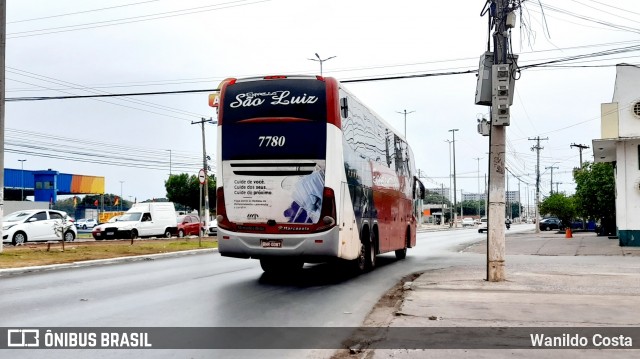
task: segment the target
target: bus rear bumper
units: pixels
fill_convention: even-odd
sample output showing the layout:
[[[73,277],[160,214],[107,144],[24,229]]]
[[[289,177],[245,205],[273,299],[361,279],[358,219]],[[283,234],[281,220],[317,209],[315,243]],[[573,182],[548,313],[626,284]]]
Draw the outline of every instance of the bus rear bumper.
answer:
[[[218,245],[219,253],[223,256],[241,258],[253,258],[258,259],[268,257],[298,257],[309,263],[318,262],[324,262],[332,258],[337,258],[339,254],[339,228],[335,227],[327,231],[319,233],[289,234],[283,236],[279,236],[251,233],[237,233],[218,228]]]

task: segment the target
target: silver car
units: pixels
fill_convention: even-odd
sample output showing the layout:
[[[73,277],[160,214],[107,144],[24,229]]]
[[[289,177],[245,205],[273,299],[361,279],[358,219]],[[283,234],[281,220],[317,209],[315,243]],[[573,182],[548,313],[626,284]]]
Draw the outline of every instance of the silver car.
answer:
[[[28,241],[43,241],[58,240],[73,241],[77,236],[77,230],[73,223],[68,216],[66,212],[54,210],[36,209],[34,210],[24,210],[11,213],[3,218],[3,242],[9,242],[15,245],[20,245],[24,244]]]

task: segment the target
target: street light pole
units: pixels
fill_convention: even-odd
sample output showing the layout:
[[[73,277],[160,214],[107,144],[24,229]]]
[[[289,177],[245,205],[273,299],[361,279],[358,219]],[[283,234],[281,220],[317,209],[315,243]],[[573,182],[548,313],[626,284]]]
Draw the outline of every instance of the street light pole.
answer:
[[[408,113],[406,109],[404,109],[403,112],[396,111],[397,113],[404,114],[404,136],[406,141],[407,136],[406,125],[407,114],[413,113],[416,111],[409,111]]]
[[[457,197],[456,190],[457,192],[456,183],[456,172],[455,151],[455,132],[460,130],[458,129],[452,129],[448,131],[453,133],[452,134],[453,156],[453,175],[454,197],[454,203],[453,207],[456,208],[457,201]],[[454,226],[456,223],[457,214],[454,210]]]
[[[480,185],[479,166],[479,162],[481,158],[473,158],[477,160],[477,181],[478,189],[477,204],[479,220],[481,218],[480,207],[480,197],[481,199],[480,190]]]
[[[208,119],[202,118],[200,121],[192,121],[191,124],[201,124],[202,139],[203,159],[203,169],[205,177],[203,186],[204,196],[204,208],[200,214],[202,219],[204,215],[204,224],[207,229],[209,225],[209,205],[208,182],[208,170],[206,150],[205,137],[205,129],[204,124],[207,123],[217,124],[218,122],[213,120],[212,118]]]
[[[450,169],[449,176],[450,181],[449,186],[449,194],[448,198],[451,203],[451,196],[452,180],[452,176],[451,155],[451,145],[452,141],[448,140],[444,140],[449,144],[449,165]],[[453,206],[454,205],[450,206],[450,220],[449,222],[451,227],[453,223]]]
[[[24,201],[24,169],[23,165],[26,160],[27,159],[19,159],[18,161],[22,162],[21,163],[21,201]]]
[[[319,53],[315,53],[315,55],[317,58],[318,59],[309,58],[307,59],[314,61],[316,61],[320,63],[320,76],[323,76],[323,62],[324,62],[331,59],[336,57],[337,56],[333,56],[323,59],[317,54]]]
[[[123,198],[122,193],[123,195],[123,185],[124,181],[119,181],[121,186],[120,199],[120,211],[122,211],[122,206]]]

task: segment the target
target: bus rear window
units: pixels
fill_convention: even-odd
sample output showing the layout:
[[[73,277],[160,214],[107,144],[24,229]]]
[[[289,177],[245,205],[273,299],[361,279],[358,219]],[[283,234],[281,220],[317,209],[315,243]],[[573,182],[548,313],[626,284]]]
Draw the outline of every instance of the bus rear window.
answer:
[[[223,101],[222,123],[226,125],[233,124],[240,124],[265,121],[304,121],[327,122],[326,86],[323,81],[312,79],[283,79],[281,80],[264,80],[236,83],[227,87]]]

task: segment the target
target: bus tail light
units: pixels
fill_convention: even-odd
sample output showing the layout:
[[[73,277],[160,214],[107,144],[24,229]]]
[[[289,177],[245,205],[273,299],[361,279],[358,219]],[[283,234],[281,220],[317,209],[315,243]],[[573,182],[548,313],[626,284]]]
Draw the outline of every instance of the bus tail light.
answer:
[[[326,230],[334,226],[337,218],[336,211],[335,195],[333,189],[326,187],[323,190],[323,198],[321,211],[320,215],[321,221],[315,229],[317,231],[321,231]]]
[[[224,192],[223,187],[219,187],[216,191],[216,210],[217,214],[216,218],[218,227],[225,229],[230,229],[230,224],[227,217],[224,196]]]

